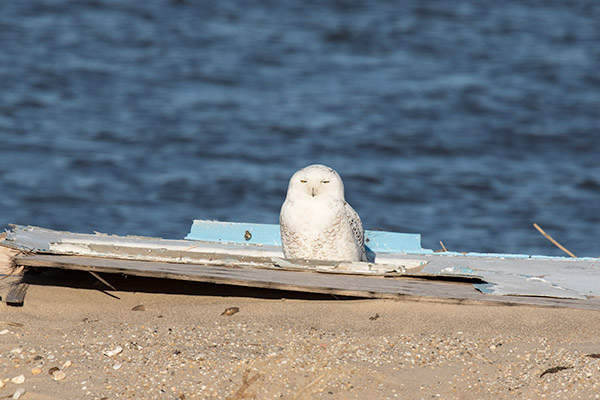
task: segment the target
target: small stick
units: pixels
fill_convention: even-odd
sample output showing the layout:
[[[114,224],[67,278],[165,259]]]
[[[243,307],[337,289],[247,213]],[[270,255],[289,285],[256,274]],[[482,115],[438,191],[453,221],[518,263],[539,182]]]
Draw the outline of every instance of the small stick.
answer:
[[[226,400],[237,400],[242,399],[247,397],[247,393],[245,393],[248,388],[258,379],[264,375],[257,373],[253,377],[249,377],[250,371],[249,368],[244,371],[242,378],[242,384],[240,388],[231,396],[226,397]]]
[[[8,321],[0,321],[0,324],[6,324],[10,326],[18,327],[22,327],[25,325],[20,323]]]
[[[447,252],[448,251],[441,240],[439,242],[444,252]]]
[[[298,392],[296,394],[293,399],[294,400],[300,399],[301,396],[318,383],[328,374],[324,372],[311,382],[305,386]]]
[[[574,258],[578,258],[575,255],[559,243],[548,234],[536,223],[532,224],[538,231],[555,245],[569,255]]]
[[[188,251],[194,248],[198,247],[204,243],[199,243],[197,244],[196,244],[187,248],[186,248],[181,251]]]
[[[88,271],[90,274],[110,288],[115,291],[117,291],[117,289],[112,285],[104,279],[98,274],[97,273],[92,271]]]

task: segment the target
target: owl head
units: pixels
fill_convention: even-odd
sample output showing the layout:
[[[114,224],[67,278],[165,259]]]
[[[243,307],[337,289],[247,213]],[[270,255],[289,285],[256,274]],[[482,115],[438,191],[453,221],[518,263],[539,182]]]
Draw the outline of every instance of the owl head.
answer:
[[[328,197],[337,200],[344,200],[344,188],[343,183],[338,173],[333,169],[324,165],[314,164],[301,169],[292,176],[289,183],[287,195],[300,198],[312,198],[319,199],[324,197]]]

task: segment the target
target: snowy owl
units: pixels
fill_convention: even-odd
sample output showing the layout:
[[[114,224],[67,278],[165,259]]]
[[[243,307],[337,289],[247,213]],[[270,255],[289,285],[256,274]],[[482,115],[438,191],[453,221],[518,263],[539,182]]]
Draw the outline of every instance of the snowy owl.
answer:
[[[296,172],[290,179],[286,198],[281,208],[280,217],[281,240],[285,258],[295,258],[337,261],[367,261],[364,243],[364,233],[362,223],[356,211],[345,201],[343,182],[336,171],[324,165],[310,165]]]

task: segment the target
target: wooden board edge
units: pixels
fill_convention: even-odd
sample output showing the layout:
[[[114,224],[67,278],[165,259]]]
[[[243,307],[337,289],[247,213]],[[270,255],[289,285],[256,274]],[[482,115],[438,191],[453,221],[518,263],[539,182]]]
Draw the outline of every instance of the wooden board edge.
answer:
[[[13,262],[14,258],[20,253],[20,251],[0,244],[0,278],[3,277],[13,275],[15,272],[15,266]]]
[[[6,296],[6,304],[10,306],[14,306],[18,307],[23,306],[25,297],[29,284],[22,282],[17,282],[12,284]]]
[[[418,295],[403,293],[380,293],[372,291],[349,290],[336,288],[318,287],[304,287],[300,285],[262,281],[249,281],[232,278],[184,275],[180,273],[132,270],[126,268],[110,267],[81,263],[80,264],[67,262],[41,260],[30,257],[15,257],[15,264],[23,267],[44,268],[55,268],[67,270],[81,270],[165,279],[171,279],[247,287],[253,287],[273,290],[296,291],[296,292],[326,294],[334,296],[342,296],[433,303],[464,305],[524,306],[600,310],[600,299],[587,300],[518,296],[500,296],[488,295],[474,291],[470,298],[446,296]],[[413,280],[423,282],[420,278]],[[449,285],[458,283],[448,283]]]

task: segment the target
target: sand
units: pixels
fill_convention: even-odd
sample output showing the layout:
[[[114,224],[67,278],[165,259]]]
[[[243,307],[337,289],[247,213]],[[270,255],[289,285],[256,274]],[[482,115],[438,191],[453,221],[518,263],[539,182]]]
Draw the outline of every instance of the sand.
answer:
[[[25,389],[22,399],[330,399],[539,399],[600,399],[600,357],[600,312],[596,311],[520,306],[468,305],[380,300],[345,299],[215,285],[104,275],[120,291],[104,291],[105,287],[87,273],[55,271],[35,275],[22,308],[0,304],[0,380],[4,382],[0,396],[11,396],[19,388]],[[5,297],[11,277],[0,281],[0,295]],[[232,315],[220,315],[231,306],[240,310]]]

